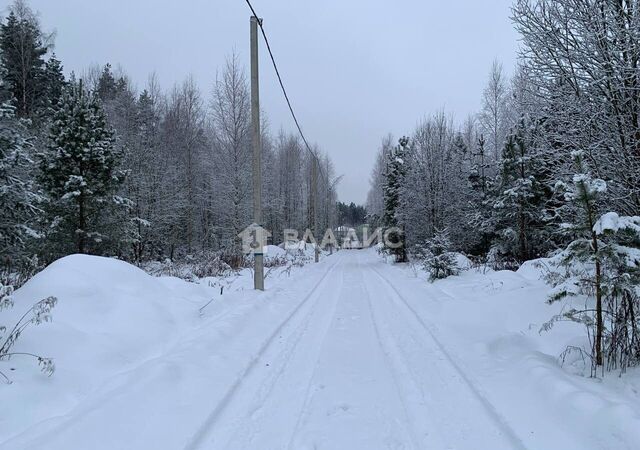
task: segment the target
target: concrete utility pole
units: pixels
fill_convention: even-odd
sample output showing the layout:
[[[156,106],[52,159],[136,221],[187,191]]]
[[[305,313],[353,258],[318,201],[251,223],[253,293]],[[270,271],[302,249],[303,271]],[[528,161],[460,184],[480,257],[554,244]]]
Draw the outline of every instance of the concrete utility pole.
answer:
[[[251,64],[251,101],[253,160],[253,203],[254,221],[257,225],[261,225],[261,144],[259,93],[258,49],[258,27],[260,19],[254,16],[250,17],[250,42]],[[264,290],[264,259],[261,247],[254,254],[254,289],[259,290]]]
[[[318,161],[315,155],[312,155],[312,163],[311,186],[310,197],[311,195],[311,218],[313,230],[313,234],[316,240],[316,243],[314,252],[315,256],[315,263],[319,262],[319,248],[320,242],[318,234],[317,207],[317,185],[318,165]]]

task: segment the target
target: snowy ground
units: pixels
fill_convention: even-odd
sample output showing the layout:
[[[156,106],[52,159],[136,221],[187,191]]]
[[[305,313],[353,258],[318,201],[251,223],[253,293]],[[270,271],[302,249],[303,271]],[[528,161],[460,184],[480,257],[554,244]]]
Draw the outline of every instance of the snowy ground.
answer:
[[[540,326],[562,306],[543,303],[548,289],[538,278],[539,273],[529,265],[519,272],[467,273],[430,285],[423,273],[385,263],[372,251],[343,251],[287,274],[274,272],[267,281],[267,293],[250,291],[250,277],[246,275],[220,297],[218,287],[188,283],[172,278],[154,278],[122,261],[76,255],[56,262],[17,292],[16,310],[41,296],[58,295],[53,323],[27,330],[18,346],[55,357],[57,372],[49,379],[26,361],[0,362],[0,369],[9,373],[15,383],[0,386],[0,449],[306,449],[594,449],[640,449],[640,373],[631,372],[619,379],[614,373],[602,381],[579,376],[580,360],[561,367],[557,357],[567,345],[584,345],[583,330],[574,324],[559,324],[553,331],[539,335]],[[201,314],[200,307],[213,299]]]

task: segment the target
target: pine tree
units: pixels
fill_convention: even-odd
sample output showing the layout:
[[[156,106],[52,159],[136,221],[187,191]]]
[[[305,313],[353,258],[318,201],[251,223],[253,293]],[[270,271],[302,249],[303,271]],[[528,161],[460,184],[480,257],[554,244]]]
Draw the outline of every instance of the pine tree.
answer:
[[[45,64],[44,73],[44,90],[46,97],[46,106],[55,110],[62,96],[66,84],[62,64],[56,57],[54,53],[47,61]]]
[[[399,140],[399,144],[389,153],[385,178],[384,191],[384,212],[382,220],[386,228],[402,228],[402,224],[399,218],[400,212],[401,191],[403,187],[406,173],[405,160],[408,154],[409,148],[409,139],[404,137]],[[389,232],[389,240],[395,244],[401,244],[397,248],[391,249],[391,253],[395,255],[397,262],[405,262],[407,258],[404,241],[404,237],[397,231]]]
[[[592,376],[598,367],[612,369],[619,367],[624,371],[628,366],[640,364],[640,319],[638,315],[640,306],[640,216],[620,216],[613,211],[600,216],[599,212],[604,205],[604,196],[607,186],[603,180],[592,177],[584,161],[582,152],[574,152],[576,171],[571,185],[567,187],[559,181],[557,188],[566,191],[565,196],[568,201],[561,213],[572,216],[575,220],[571,223],[565,223],[563,228],[575,238],[559,256],[559,264],[566,269],[562,273],[551,272],[549,278],[556,286],[548,302],[553,302],[579,294],[585,294],[595,300],[595,306],[588,304],[583,308],[569,308],[561,315],[554,317],[544,328],[549,329],[554,321],[566,319],[578,322],[587,326],[592,343]]]
[[[48,208],[49,216],[49,241],[58,255],[74,250],[80,253],[92,253],[109,242],[113,249],[124,236],[108,234],[117,234],[114,228],[118,225],[120,208],[129,204],[127,200],[115,195],[124,178],[124,172],[118,169],[122,154],[115,146],[114,133],[107,124],[105,115],[95,94],[90,94],[83,89],[82,82],[76,83],[72,81],[71,85],[64,93],[50,129],[48,148],[42,156],[40,166],[40,180],[49,198]]]
[[[45,62],[44,57],[48,50],[44,42],[46,39],[33,12],[27,7],[23,1],[18,0],[13,5],[5,23],[0,24],[0,49],[2,53],[2,61],[6,71],[5,80],[10,87],[16,107],[16,113],[19,118],[31,117],[42,107],[45,100]]]
[[[33,145],[27,129],[20,119],[15,118],[15,108],[9,103],[10,93],[3,89],[4,85],[4,72],[0,59],[0,121],[0,252],[3,256],[0,265],[11,266],[21,262],[25,255],[25,249],[28,239],[37,235],[32,227],[36,215],[39,211],[38,206],[40,198],[33,185],[30,170],[32,161]]]
[[[598,209],[598,200],[601,193],[606,191],[606,184],[603,180],[593,179],[584,164],[582,152],[574,152],[575,163],[577,172],[573,179],[574,187],[568,198],[574,201],[579,207],[581,220],[576,224],[576,228],[584,230],[585,238],[576,242],[572,248],[577,259],[586,257],[594,261],[595,271],[593,282],[596,294],[595,357],[597,366],[603,365],[602,347],[603,331],[602,302],[602,272],[598,238],[594,227]]]
[[[531,136],[535,131],[529,130],[523,118],[514,132],[509,135],[505,144],[500,163],[500,174],[493,211],[498,230],[497,244],[502,248],[502,253],[516,258],[520,263],[536,256],[540,256],[543,252],[543,240],[541,236],[544,224],[541,219],[543,215],[544,193],[542,183],[539,179],[540,175],[540,170],[543,160],[536,155]]]
[[[430,281],[434,281],[438,279],[443,279],[459,273],[459,268],[455,259],[455,255],[451,252],[452,244],[449,238],[448,230],[437,230],[434,237],[429,240],[425,243],[425,248],[424,267],[430,274]]]
[[[100,77],[97,84],[96,91],[97,96],[105,103],[111,101],[115,99],[118,91],[117,83],[115,78],[112,72],[111,64],[107,63],[104,67]]]
[[[576,219],[572,223],[563,223],[563,229],[567,232],[576,237],[562,254],[562,264],[568,269],[549,301],[555,301],[576,294],[576,289],[581,289],[588,292],[595,292],[594,347],[593,351],[595,366],[603,366],[603,339],[604,333],[603,310],[603,254],[600,241],[595,226],[599,216],[600,203],[607,187],[606,182],[598,178],[594,178],[584,162],[584,152],[576,151],[572,153],[576,172],[573,177],[571,185],[567,187],[565,198],[568,202],[564,209],[569,211],[564,214]],[[593,272],[577,277],[575,271],[579,263],[593,268]],[[571,318],[584,322],[583,315],[579,314],[571,314]],[[560,182],[557,189],[564,189],[564,185]]]
[[[493,215],[493,206],[494,184],[493,179],[489,176],[489,172],[491,165],[486,154],[485,140],[482,134],[477,139],[476,146],[476,150],[471,154],[474,162],[471,166],[467,179],[469,184],[469,193],[466,208],[469,212],[467,220],[469,227],[474,231],[476,244],[469,250],[475,254],[485,254],[489,251],[491,243],[495,236],[496,228]]]
[[[598,238],[602,264],[602,282],[604,333],[603,340],[603,352],[609,369],[620,367],[622,371],[631,366],[640,364],[640,293],[640,216],[620,216],[613,211],[601,216],[594,226],[593,231]]]

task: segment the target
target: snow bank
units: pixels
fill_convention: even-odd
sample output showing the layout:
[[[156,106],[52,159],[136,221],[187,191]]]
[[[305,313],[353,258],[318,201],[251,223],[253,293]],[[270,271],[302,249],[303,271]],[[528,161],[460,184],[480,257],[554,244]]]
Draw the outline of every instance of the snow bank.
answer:
[[[107,365],[140,358],[149,353],[151,347],[161,345],[167,334],[185,316],[190,303],[176,297],[174,293],[156,279],[130,264],[113,259],[81,255],[72,255],[56,261],[16,292],[16,310],[25,310],[34,300],[51,295],[58,297],[58,306],[53,310],[54,325],[31,329],[22,339],[23,344],[32,337],[34,347],[47,354],[47,348],[56,346],[56,341],[48,338],[42,343],[42,337],[62,332],[74,334],[77,339],[62,357],[61,364],[66,359],[73,360],[77,357],[90,358],[92,363],[101,368]],[[106,351],[100,355],[96,355],[95,347]],[[127,348],[122,348],[121,342],[128,342]]]
[[[15,345],[14,350],[33,352],[53,358],[57,369],[51,378],[45,379],[32,360],[15,357],[11,360],[0,362],[0,370],[8,374],[14,383],[8,388],[0,387],[1,403],[15,405],[0,423],[0,437],[4,438],[20,431],[24,424],[65,413],[85,394],[107,377],[121,371],[130,369],[141,362],[155,356],[174,338],[178,326],[196,317],[194,301],[201,299],[186,282],[171,288],[132,265],[113,259],[81,255],[72,255],[54,262],[15,293],[15,305],[10,315],[22,314],[37,300],[52,295],[58,297],[58,303],[52,312],[53,323],[28,328]],[[3,322],[8,317],[3,311]],[[187,292],[192,300],[185,299]]]
[[[620,378],[615,371],[600,379],[589,378],[590,362],[578,351],[566,351],[570,348],[590,349],[584,326],[571,322],[557,322],[551,331],[541,332],[543,324],[574,302],[584,307],[585,297],[579,297],[550,305],[546,301],[552,289],[543,280],[545,274],[554,268],[557,258],[546,258],[524,263],[518,271],[467,271],[453,277],[430,284],[424,274],[416,275],[396,265],[390,268],[406,280],[400,289],[423,318],[434,327],[435,332],[490,401],[525,442],[544,444],[539,448],[634,450],[640,447],[640,367],[630,370]],[[553,423],[564,424],[558,428]]]

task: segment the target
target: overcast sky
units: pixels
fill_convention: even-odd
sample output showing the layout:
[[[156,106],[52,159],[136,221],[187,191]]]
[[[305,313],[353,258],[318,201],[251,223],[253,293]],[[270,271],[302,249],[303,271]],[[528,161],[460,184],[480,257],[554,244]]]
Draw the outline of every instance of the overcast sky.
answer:
[[[420,118],[443,107],[459,121],[479,108],[481,95],[492,60],[498,58],[509,72],[514,64],[518,38],[509,21],[510,0],[460,0],[453,2],[438,0],[253,0],[254,6],[262,17],[286,86],[307,138],[329,153],[344,177],[339,188],[340,201],[364,203],[369,185],[369,173],[381,138],[388,133],[398,136],[410,133]],[[55,51],[67,70],[81,72],[92,63],[121,65],[139,88],[143,86],[150,72],[155,71],[165,89],[192,73],[208,96],[217,70],[232,51],[236,51],[249,70],[249,11],[244,0],[31,0],[31,6],[40,12],[44,29],[57,31]],[[267,58],[266,49],[261,45],[261,105],[268,115],[272,133],[282,128],[293,131],[294,127]],[[4,10],[10,0],[0,0],[0,9]]]

